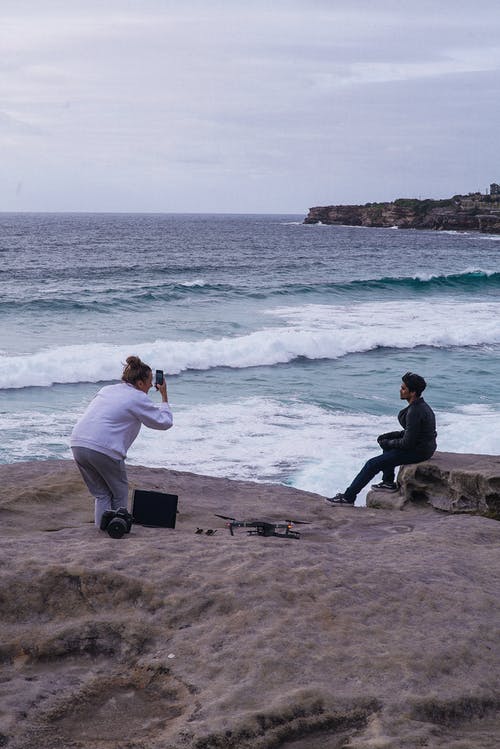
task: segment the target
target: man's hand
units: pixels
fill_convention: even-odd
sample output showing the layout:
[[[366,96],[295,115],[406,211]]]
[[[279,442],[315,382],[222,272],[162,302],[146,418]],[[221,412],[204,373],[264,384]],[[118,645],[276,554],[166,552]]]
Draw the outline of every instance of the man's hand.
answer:
[[[385,450],[392,449],[394,448],[393,441],[399,439],[403,436],[404,432],[399,432],[395,431],[382,434],[378,436],[377,441],[381,448]]]
[[[389,442],[390,444],[390,440],[382,435],[377,438],[377,441],[381,448],[384,450],[390,449]]]

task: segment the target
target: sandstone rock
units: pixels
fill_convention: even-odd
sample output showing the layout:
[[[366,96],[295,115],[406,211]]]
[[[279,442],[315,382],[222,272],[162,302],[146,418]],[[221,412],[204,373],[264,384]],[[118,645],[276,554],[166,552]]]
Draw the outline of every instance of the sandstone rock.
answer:
[[[375,509],[402,510],[407,501],[401,492],[393,492],[369,491],[366,497],[366,503],[367,507]]]
[[[427,504],[406,503],[403,512],[330,506],[320,496],[283,486],[253,483],[129,465],[130,487],[177,493],[180,500],[176,530],[135,525],[122,540],[113,539],[93,527],[92,501],[72,461],[38,461],[0,467],[0,746],[16,749],[336,749],[498,749],[500,730],[500,649],[498,645],[500,582],[500,523],[484,517],[439,513]],[[300,540],[250,536],[242,528],[231,534],[215,513],[243,518],[302,519]],[[483,457],[486,472],[494,458],[474,455],[476,468]],[[197,527],[218,529],[215,535],[195,534]],[[459,467],[465,456],[455,456]]]
[[[404,500],[414,502],[427,502],[437,509],[455,513],[476,513],[492,517],[500,517],[500,456],[494,456],[437,452],[430,460],[401,468],[398,476]]]

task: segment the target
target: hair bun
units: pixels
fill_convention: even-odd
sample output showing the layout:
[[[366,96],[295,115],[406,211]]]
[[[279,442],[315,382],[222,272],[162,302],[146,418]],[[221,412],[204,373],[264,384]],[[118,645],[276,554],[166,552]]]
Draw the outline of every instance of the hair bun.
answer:
[[[135,385],[139,380],[146,381],[151,373],[151,368],[146,364],[138,356],[133,355],[126,357],[126,364],[123,371],[122,380],[131,384]]]
[[[127,365],[133,367],[137,367],[142,365],[141,359],[137,356],[132,355],[132,356],[127,357],[126,362]]]

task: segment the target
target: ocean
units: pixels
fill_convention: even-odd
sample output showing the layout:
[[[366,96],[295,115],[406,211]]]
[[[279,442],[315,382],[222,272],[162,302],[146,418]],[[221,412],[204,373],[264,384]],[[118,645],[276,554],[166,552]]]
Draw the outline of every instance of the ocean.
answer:
[[[129,452],[129,463],[249,480],[278,482],[326,495],[343,490],[366,459],[377,452],[376,435],[397,427],[401,375],[409,369],[423,375],[429,383],[424,396],[437,413],[439,451],[500,454],[500,236],[471,233],[436,232],[302,224],[303,215],[55,214],[0,214],[0,389],[0,463],[72,457],[67,442],[73,425],[99,387],[120,378],[125,357],[136,353],[154,368],[165,369],[175,422],[172,430],[157,432],[144,428]]]

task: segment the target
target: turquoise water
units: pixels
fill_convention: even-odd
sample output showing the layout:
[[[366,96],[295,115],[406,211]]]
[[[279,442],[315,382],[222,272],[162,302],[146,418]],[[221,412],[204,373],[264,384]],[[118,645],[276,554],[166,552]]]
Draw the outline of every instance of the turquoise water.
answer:
[[[424,375],[429,383],[425,396],[437,412],[440,450],[500,454],[500,355],[500,236],[303,225],[299,216],[4,214],[0,216],[0,384],[1,462],[69,456],[68,437],[74,422],[98,387],[119,377],[125,357],[133,352],[167,373],[176,426],[164,435],[144,429],[129,453],[129,462],[241,478],[282,482],[326,494],[342,489],[363,460],[376,452],[375,435],[395,427],[401,373],[411,369]]]

